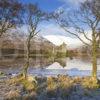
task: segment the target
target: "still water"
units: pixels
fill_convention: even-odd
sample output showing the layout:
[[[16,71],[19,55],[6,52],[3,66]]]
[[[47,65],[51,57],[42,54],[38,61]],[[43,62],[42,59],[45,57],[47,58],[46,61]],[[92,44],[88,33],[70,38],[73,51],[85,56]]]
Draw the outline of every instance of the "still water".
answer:
[[[56,76],[60,74],[63,75],[78,76],[90,76],[92,72],[92,67],[91,60],[87,58],[82,59],[84,58],[74,58],[72,59],[67,58],[58,60],[57,61],[52,63],[51,65],[47,66],[45,67],[47,68],[41,69],[34,69],[34,71],[31,67],[29,70],[29,73],[38,76],[36,75],[43,76]],[[98,76],[100,76],[100,59],[98,59]]]
[[[87,58],[72,58],[74,59],[67,58],[63,58],[61,59],[57,59],[50,63],[46,64],[42,65],[44,64],[41,65],[39,62],[34,66],[31,65],[28,71],[28,73],[36,76],[56,76],[60,74],[63,75],[78,76],[90,76],[92,71],[91,72],[92,68],[91,59]],[[0,68],[0,70],[6,71],[4,72],[9,73],[10,73],[14,75],[19,73],[22,69],[22,67],[16,66],[18,67],[2,68],[4,69]],[[98,59],[98,76],[100,76],[100,59]],[[44,62],[46,61],[44,60],[43,60]],[[37,67],[38,66],[40,67]]]

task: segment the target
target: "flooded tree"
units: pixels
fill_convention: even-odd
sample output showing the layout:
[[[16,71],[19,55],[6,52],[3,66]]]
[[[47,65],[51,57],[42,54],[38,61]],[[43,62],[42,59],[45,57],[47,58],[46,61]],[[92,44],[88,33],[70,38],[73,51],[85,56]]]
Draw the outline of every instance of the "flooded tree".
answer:
[[[76,9],[69,11],[64,11],[64,10],[59,13],[61,14],[56,13],[54,14],[54,18],[55,18],[57,23],[59,24],[62,29],[63,29],[68,33],[75,36],[76,37],[86,45],[89,46],[93,47],[91,48],[92,52],[92,65],[93,67],[92,72],[92,76],[96,78],[97,76],[97,45],[98,39],[100,35],[100,32],[97,31],[100,29],[100,0],[86,0],[85,2],[80,4],[80,7],[75,10]]]
[[[27,75],[27,71],[29,66],[30,53],[31,41],[33,38],[33,37],[37,35],[40,31],[38,28],[38,26],[40,23],[40,22],[44,20],[44,15],[46,14],[42,12],[37,5],[33,4],[29,4],[27,5],[26,6],[25,11],[25,15],[24,19],[23,19],[25,24],[27,28],[27,34],[26,49],[26,65],[25,63],[23,74],[26,79]]]
[[[21,18],[22,4],[18,1],[20,0],[0,0],[0,37],[9,30],[15,28],[17,24],[19,24],[21,20],[19,19]]]

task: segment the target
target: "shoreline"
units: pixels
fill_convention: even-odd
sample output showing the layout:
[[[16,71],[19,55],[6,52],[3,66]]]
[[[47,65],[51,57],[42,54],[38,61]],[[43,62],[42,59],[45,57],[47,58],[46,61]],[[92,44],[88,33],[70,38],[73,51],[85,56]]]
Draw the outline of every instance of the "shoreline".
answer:
[[[27,80],[20,79],[22,78],[18,76],[18,77],[9,78],[6,80],[4,80],[0,81],[0,97],[2,97],[3,99],[0,98],[0,100],[14,100],[17,98],[16,100],[80,100],[99,100],[100,96],[100,83],[97,83],[98,82],[94,79],[90,77],[71,77],[67,75],[60,75],[57,77],[34,77],[30,75],[29,74]],[[5,97],[6,94],[6,99]],[[99,80],[97,81],[99,82]],[[10,99],[7,99],[8,98]],[[26,98],[28,99],[25,99]]]

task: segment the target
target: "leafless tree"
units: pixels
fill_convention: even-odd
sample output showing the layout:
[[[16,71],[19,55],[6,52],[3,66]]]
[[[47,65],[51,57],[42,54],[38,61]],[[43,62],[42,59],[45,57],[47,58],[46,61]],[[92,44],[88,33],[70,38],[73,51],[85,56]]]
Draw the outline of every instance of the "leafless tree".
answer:
[[[86,45],[90,46],[91,44],[92,50],[92,63],[93,67],[92,74],[93,77],[97,77],[97,44],[98,38],[100,35],[100,33],[98,31],[100,28],[100,0],[88,0],[83,3],[81,3],[79,8],[76,9],[78,10],[64,11],[63,9],[63,11],[59,13],[61,14],[56,13],[52,16],[56,19],[56,21],[60,26],[62,28],[68,33],[75,36],[76,37]],[[81,37],[81,35],[85,37],[86,40],[83,39],[83,37]],[[89,30],[90,32],[90,33],[88,32]],[[88,36],[92,35],[91,36],[91,37]],[[86,41],[87,39],[88,41],[88,42]]]
[[[15,28],[16,25],[19,24],[20,20],[21,21],[20,19],[21,15],[20,17],[22,9],[22,5],[19,1],[18,3],[18,0],[0,0],[0,37],[9,30],[13,28]]]
[[[37,5],[33,4],[29,4],[27,5],[26,6],[26,10],[24,20],[25,24],[27,27],[27,41],[26,46],[27,50],[25,51],[27,51],[26,56],[26,63],[24,67],[24,72],[23,73],[25,78],[27,78],[27,71],[29,66],[30,54],[31,41],[33,37],[37,35],[40,31],[39,29],[38,31],[38,26],[41,21],[45,19],[44,18],[45,13],[40,10]]]

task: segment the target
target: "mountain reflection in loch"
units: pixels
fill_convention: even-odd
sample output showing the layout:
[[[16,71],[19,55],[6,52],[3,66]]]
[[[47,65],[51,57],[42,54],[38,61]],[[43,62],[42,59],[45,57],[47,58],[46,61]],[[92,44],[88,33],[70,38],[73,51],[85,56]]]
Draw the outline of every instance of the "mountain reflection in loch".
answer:
[[[78,58],[77,58],[71,59],[67,58],[62,60],[64,64],[64,60],[66,64],[64,65],[66,66],[62,66],[65,64],[62,65],[62,62],[55,62],[48,66],[45,67],[47,68],[41,69],[36,69],[30,68],[29,73],[38,76],[36,75],[43,76],[56,76],[60,74],[63,75],[78,76],[90,76],[92,71],[92,65],[90,59],[86,58],[88,59],[84,58],[86,59]],[[100,59],[98,59],[98,77],[100,74]]]
[[[44,60],[44,63],[40,61],[35,65],[33,66],[32,64],[28,71],[29,73],[34,75],[37,76],[56,76],[60,74],[63,75],[78,76],[90,76],[91,74],[92,67],[91,60],[88,58],[76,58],[76,57],[72,59],[68,58],[65,58],[57,59],[51,62],[47,62],[44,58],[43,62]],[[0,70],[2,70],[8,73],[17,74],[19,73],[22,68],[23,67],[15,66],[17,67],[12,67],[0,68]],[[100,58],[98,58],[98,76],[100,76]]]

